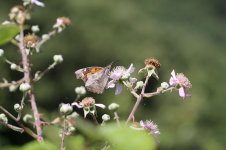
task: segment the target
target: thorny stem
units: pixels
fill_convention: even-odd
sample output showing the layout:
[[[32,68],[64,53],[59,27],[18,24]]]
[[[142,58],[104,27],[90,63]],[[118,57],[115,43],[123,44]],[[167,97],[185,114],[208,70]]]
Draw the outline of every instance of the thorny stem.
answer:
[[[16,119],[18,118],[15,117],[3,107],[1,106],[0,105],[0,109],[7,115],[17,123],[23,130],[31,136],[36,139],[38,138],[36,134],[30,129],[24,126],[24,124],[20,122],[21,121]],[[5,123],[5,126],[11,128],[11,130],[13,126],[12,126],[8,124],[6,125]],[[15,127],[14,130],[16,129]],[[22,129],[21,132],[22,134]]]
[[[28,56],[24,48],[23,40],[24,36],[23,29],[23,25],[20,25],[20,51],[22,59],[23,68],[24,72],[24,78],[25,82],[31,84],[30,73],[30,68]],[[32,89],[28,92],[28,96],[29,96],[32,109],[34,117],[36,130],[37,134],[37,139],[40,143],[41,142],[43,141],[42,132],[40,117],[40,115],[37,108],[36,101],[33,89],[31,88]]]
[[[164,92],[173,91],[171,90],[175,89],[175,87],[170,87],[170,88],[163,90],[158,90],[155,92],[150,93],[146,93],[145,92],[144,97],[150,98],[148,97],[152,97],[161,93],[166,93]]]
[[[63,129],[61,135],[61,143],[60,150],[65,150],[64,142],[65,140],[66,124],[66,118],[65,115],[63,119],[64,119],[63,125]]]
[[[139,105],[143,98],[146,86],[147,86],[147,85],[149,78],[151,77],[147,75],[145,80],[144,87],[143,85],[142,90],[140,94],[137,98],[135,105],[134,105],[132,110],[126,122],[127,123],[130,121],[134,118],[134,115]]]

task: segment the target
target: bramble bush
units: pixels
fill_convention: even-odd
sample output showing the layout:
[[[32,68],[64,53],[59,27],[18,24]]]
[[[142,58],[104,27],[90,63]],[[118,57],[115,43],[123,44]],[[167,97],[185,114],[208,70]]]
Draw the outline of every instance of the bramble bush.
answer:
[[[45,7],[45,4],[37,0],[23,0],[23,5],[19,5],[12,7],[9,13],[9,21],[4,21],[0,27],[0,45],[11,43],[19,50],[18,56],[22,60],[19,62],[15,62],[8,59],[5,55],[6,50],[0,49],[0,57],[1,61],[9,64],[9,69],[22,73],[22,78],[12,81],[8,81],[5,77],[0,84],[0,88],[8,88],[10,92],[20,91],[22,95],[20,99],[13,107],[15,112],[11,112],[4,108],[0,103],[0,125],[18,132],[29,135],[39,142],[29,143],[19,148],[10,148],[13,149],[21,149],[25,150],[34,149],[58,149],[62,150],[69,149],[100,149],[104,150],[109,149],[121,150],[130,149],[137,149],[146,150],[155,149],[160,142],[158,138],[160,132],[156,123],[152,120],[136,120],[136,111],[143,100],[167,92],[178,91],[179,95],[183,100],[191,95],[187,91],[192,85],[186,76],[181,73],[177,73],[173,70],[169,78],[169,82],[162,82],[153,93],[146,90],[146,86],[150,84],[150,78],[154,78],[159,81],[158,70],[161,66],[160,62],[156,59],[151,57],[144,60],[144,67],[136,72],[141,75],[144,80],[138,80],[131,74],[135,73],[135,68],[132,63],[128,68],[121,66],[113,67],[114,63],[109,62],[109,65],[102,67],[95,67],[97,66],[83,68],[75,71],[75,77],[84,81],[84,85],[75,88],[76,98],[70,103],[63,103],[59,104],[59,116],[55,116],[52,120],[48,120],[43,113],[39,111],[37,104],[36,90],[34,86],[40,80],[50,71],[63,62],[64,58],[59,54],[54,55],[52,63],[47,68],[42,71],[34,71],[30,56],[39,54],[42,50],[42,46],[54,36],[61,32],[72,23],[68,17],[58,17],[50,32],[39,36],[40,29],[38,25],[31,25],[26,22],[32,18],[31,13],[33,8],[37,6]],[[115,96],[119,95],[122,91],[124,86],[132,95],[137,100],[129,113],[127,120],[121,120],[117,112],[120,108],[119,104],[112,102],[108,107],[104,103],[97,103],[94,97],[86,97],[87,92],[99,94],[103,94],[106,89],[115,89]],[[46,141],[43,133],[48,126],[53,126],[57,128],[59,133],[59,142],[54,143]],[[108,109],[109,113],[102,115],[102,120],[100,123],[97,119],[98,109]],[[77,109],[83,109],[83,116],[74,110]],[[26,108],[31,108],[31,113],[23,113]],[[88,116],[92,117],[92,121],[86,118]]]

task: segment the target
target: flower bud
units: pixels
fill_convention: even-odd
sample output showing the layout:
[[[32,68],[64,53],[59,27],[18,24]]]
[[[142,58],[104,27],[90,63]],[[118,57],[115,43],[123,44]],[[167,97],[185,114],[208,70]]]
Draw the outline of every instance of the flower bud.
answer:
[[[18,85],[15,85],[13,84],[9,86],[9,91],[12,92],[16,91],[18,87]]]
[[[163,89],[167,89],[169,86],[170,85],[166,82],[162,82],[161,85],[161,86]]]
[[[53,58],[54,62],[58,63],[62,63],[63,62],[63,58],[62,55],[54,55]]]
[[[74,112],[66,117],[69,119],[75,119],[80,116],[79,115],[77,112],[76,112]]]
[[[47,34],[43,34],[42,37],[43,40],[47,40],[51,37]]]
[[[78,95],[85,95],[86,94],[86,90],[84,86],[79,86],[81,87],[76,87],[75,89],[75,93]]]
[[[25,92],[29,90],[30,90],[31,87],[29,83],[22,83],[19,88],[20,91]]]
[[[5,124],[9,123],[8,122],[8,119],[4,113],[1,113],[0,116],[0,122],[4,123]]]
[[[39,26],[37,25],[35,25],[31,27],[32,32],[34,32],[35,33],[40,31]]]
[[[140,89],[144,86],[144,82],[142,81],[138,81],[136,84],[135,89]]]
[[[3,22],[2,21],[2,25],[6,25],[12,23],[10,21],[6,20]]]
[[[17,65],[13,63],[10,65],[10,69],[12,70],[16,70],[17,69]]]
[[[29,114],[27,114],[23,117],[23,121],[27,123],[32,120],[33,117]]]
[[[20,112],[22,110],[22,106],[21,105],[17,103],[17,104],[14,105],[14,109],[16,112]]]
[[[110,116],[108,114],[104,114],[103,116],[102,114],[102,120],[105,121],[109,121],[110,120]]]
[[[71,126],[69,127],[68,128],[69,133],[70,132],[74,132],[76,130],[75,127]]]
[[[4,50],[2,49],[0,49],[0,56],[1,58],[4,54]]]
[[[116,111],[119,107],[119,104],[115,103],[111,103],[108,107],[109,111],[110,110]]]
[[[60,112],[62,115],[66,115],[70,114],[73,110],[72,106],[70,104],[66,104],[62,103],[60,106]]]

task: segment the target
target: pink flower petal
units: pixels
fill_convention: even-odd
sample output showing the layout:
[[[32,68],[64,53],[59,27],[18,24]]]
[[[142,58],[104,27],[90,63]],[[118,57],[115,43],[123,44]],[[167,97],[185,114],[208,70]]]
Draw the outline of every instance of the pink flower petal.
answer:
[[[115,95],[117,95],[121,93],[123,88],[121,84],[117,84],[116,87]]]
[[[180,87],[179,90],[179,95],[184,98],[186,95],[185,89],[182,87]]]

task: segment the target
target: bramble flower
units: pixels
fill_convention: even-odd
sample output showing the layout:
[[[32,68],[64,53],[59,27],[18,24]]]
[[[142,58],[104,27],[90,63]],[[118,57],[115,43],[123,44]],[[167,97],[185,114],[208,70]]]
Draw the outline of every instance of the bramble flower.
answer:
[[[36,36],[33,34],[29,34],[25,36],[23,40],[24,44],[26,48],[35,48],[36,47],[38,43],[38,39],[37,36]]]
[[[171,86],[173,86],[179,89],[179,95],[184,98],[188,96],[190,96],[190,94],[189,94],[185,91],[188,91],[186,90],[192,87],[192,85],[186,76],[185,77],[183,73],[177,73],[176,75],[174,69],[171,73],[172,76],[171,77],[169,82]]]
[[[72,103],[72,106],[76,106],[78,108],[83,108],[84,114],[84,119],[90,112],[90,114],[95,115],[96,113],[96,106],[101,108],[104,109],[105,109],[106,106],[103,104],[97,104],[95,103],[95,99],[91,97],[87,97],[85,98],[80,102],[79,103],[75,102]]]
[[[134,78],[130,77],[130,75],[135,69],[132,63],[128,69],[126,69],[126,68],[122,66],[118,66],[113,69],[110,73],[110,74],[109,78],[112,79],[112,80],[108,82],[107,88],[112,88],[116,87],[115,95],[117,95],[121,93],[122,91],[123,86],[122,81],[127,81],[132,84],[136,82],[137,81],[136,78]]]
[[[144,129],[149,131],[151,135],[152,134],[154,136],[156,136],[160,134],[160,132],[157,125],[152,121],[146,120],[147,121],[142,121],[141,119],[140,124],[140,126]]]

